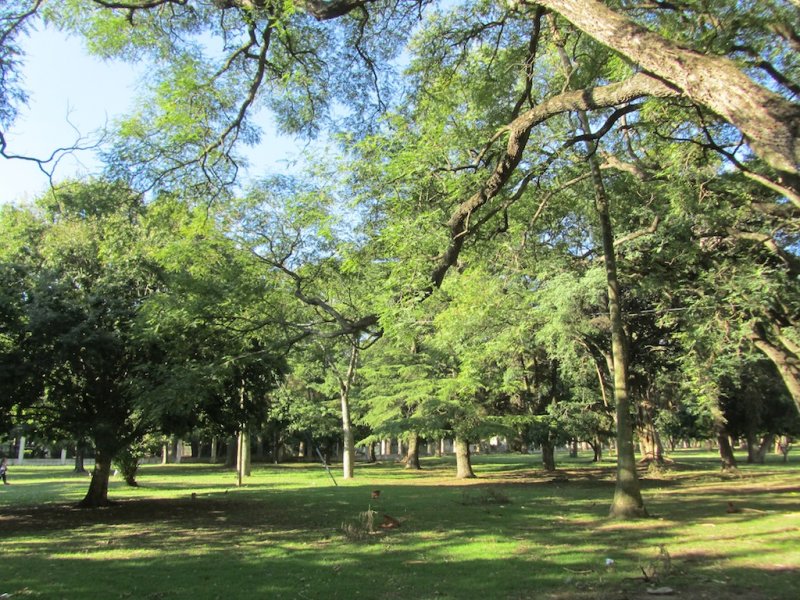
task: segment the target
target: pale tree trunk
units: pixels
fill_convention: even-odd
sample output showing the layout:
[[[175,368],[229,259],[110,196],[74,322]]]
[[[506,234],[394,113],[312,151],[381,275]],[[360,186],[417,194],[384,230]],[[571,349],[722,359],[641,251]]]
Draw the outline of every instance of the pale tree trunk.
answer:
[[[237,437],[237,459],[236,463],[237,483],[240,487],[243,482],[243,478],[251,476],[251,460],[250,437],[247,427],[243,425]]]
[[[753,151],[767,163],[783,174],[786,181],[778,182],[797,191],[798,162],[800,158],[800,144],[796,135],[800,128],[800,108],[777,94],[757,84],[741,71],[733,61],[723,57],[703,54],[683,47],[637,24],[616,12],[598,0],[532,0],[538,4],[559,13],[576,27],[603,44],[625,56],[648,72],[680,89],[691,100],[705,106],[735,126],[746,136]]]
[[[210,460],[211,463],[217,463],[218,445],[218,440],[217,436],[213,436],[211,441]]]
[[[179,465],[182,461],[183,449],[183,443],[181,439],[176,439],[174,443],[174,463]]]
[[[594,190],[596,212],[600,226],[607,285],[608,309],[611,333],[611,354],[613,365],[614,398],[616,406],[617,459],[616,485],[610,515],[617,518],[633,518],[647,515],[642,497],[637,473],[633,439],[633,426],[630,412],[631,406],[629,393],[627,352],[621,303],[621,294],[617,274],[617,267],[613,233],[610,216],[610,204],[603,181],[596,154],[597,143],[586,142],[587,156]],[[576,110],[584,134],[591,135],[591,125],[585,110]],[[559,45],[559,53],[566,71],[571,73],[572,65],[566,52]]]
[[[767,452],[772,445],[773,441],[775,437],[774,434],[767,434],[762,440],[760,445],[757,450],[755,457],[755,462],[758,464],[765,464]]]
[[[349,393],[355,378],[359,350],[354,340],[351,344],[351,349],[350,358],[347,371],[343,377],[339,376],[341,411],[342,415],[343,451],[342,461],[343,465],[343,479],[350,479],[354,478],[355,444],[349,404]]]
[[[85,497],[76,505],[80,508],[96,508],[110,505],[108,498],[108,489],[112,462],[113,458],[111,454],[97,449],[95,455],[95,466],[92,473],[89,489]]]
[[[469,444],[464,438],[456,437],[454,441],[454,445],[456,457],[457,472],[456,477],[459,479],[476,478],[471,465],[471,459],[470,455]]]
[[[408,447],[406,455],[404,459],[406,469],[417,470],[421,469],[419,457],[419,435],[415,432],[410,432],[408,440]]]

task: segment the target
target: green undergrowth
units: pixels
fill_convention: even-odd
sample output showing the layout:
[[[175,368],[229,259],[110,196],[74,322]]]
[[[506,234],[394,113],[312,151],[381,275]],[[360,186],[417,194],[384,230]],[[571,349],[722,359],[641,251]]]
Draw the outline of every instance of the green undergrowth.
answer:
[[[0,489],[0,598],[134,598],[138,599],[231,598],[467,598],[646,598],[653,591],[671,589],[679,598],[796,598],[800,551],[800,462],[792,455],[787,465],[776,460],[724,474],[711,453],[677,452],[668,466],[656,471],[642,470],[644,497],[651,518],[627,522],[607,518],[614,485],[613,462],[594,464],[586,458],[559,457],[559,473],[541,471],[538,457],[519,455],[475,456],[476,480],[455,481],[453,458],[424,458],[422,471],[412,472],[393,462],[357,466],[356,479],[345,482],[335,470],[336,486],[322,467],[315,464],[257,465],[243,487],[237,489],[233,473],[217,465],[144,465],[140,470],[138,489],[114,478],[108,495],[119,504],[98,511],[73,508],[88,487],[88,477],[71,475],[68,467],[11,467],[9,485]]]

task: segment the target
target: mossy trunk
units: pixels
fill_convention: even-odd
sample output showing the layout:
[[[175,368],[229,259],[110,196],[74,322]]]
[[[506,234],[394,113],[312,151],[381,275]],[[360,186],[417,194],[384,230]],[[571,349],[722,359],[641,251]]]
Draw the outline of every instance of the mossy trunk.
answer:
[[[457,473],[456,476],[459,479],[476,478],[471,465],[471,457],[469,447],[469,443],[464,439],[456,436],[454,443],[456,458]]]

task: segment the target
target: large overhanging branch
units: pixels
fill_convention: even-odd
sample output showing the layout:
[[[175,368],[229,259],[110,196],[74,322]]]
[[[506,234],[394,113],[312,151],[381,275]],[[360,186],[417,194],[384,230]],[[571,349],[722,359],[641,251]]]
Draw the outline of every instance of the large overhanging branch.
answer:
[[[507,183],[521,160],[532,129],[537,125],[556,115],[571,111],[601,109],[623,104],[645,96],[658,96],[663,97],[677,95],[677,91],[652,76],[640,73],[622,82],[586,89],[565,92],[549,99],[520,115],[505,128],[509,132],[506,149],[491,174],[476,192],[455,210],[447,224],[450,235],[450,242],[434,269],[431,277],[433,286],[439,287],[450,267],[455,265],[469,231],[469,222],[471,215],[495,198]]]
[[[800,160],[800,106],[757,84],[739,69],[733,61],[723,57],[706,55],[681,46],[615,12],[598,0],[521,0],[521,4],[537,4],[558,13],[592,38],[625,56],[648,72],[681,90],[687,97],[711,110],[739,129],[747,139],[752,150],[779,173],[778,183],[800,190],[800,173],[798,167]]]

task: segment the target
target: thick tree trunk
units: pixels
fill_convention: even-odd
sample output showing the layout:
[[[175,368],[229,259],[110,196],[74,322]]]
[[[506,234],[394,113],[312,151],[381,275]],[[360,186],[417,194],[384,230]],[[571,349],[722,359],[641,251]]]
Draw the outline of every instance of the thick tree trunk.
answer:
[[[112,461],[112,456],[102,451],[97,450],[95,456],[95,465],[92,474],[89,488],[85,497],[76,505],[80,508],[96,508],[110,505],[108,498],[108,490]]]
[[[550,440],[546,440],[546,441],[542,443],[542,460],[543,468],[547,471],[555,471],[555,449],[554,445]]]
[[[474,478],[476,477],[472,469],[469,444],[465,439],[456,436],[454,443],[456,458],[457,472],[456,477],[459,479]]]
[[[776,170],[782,172],[795,192],[800,158],[800,108],[777,94],[757,84],[741,71],[734,62],[724,57],[702,54],[683,47],[635,23],[614,11],[598,0],[533,0],[537,3],[559,13],[576,27],[603,44],[625,56],[648,72],[673,85],[694,101],[705,106],[735,126],[746,136],[753,151]]]
[[[421,469],[419,457],[419,435],[415,432],[411,432],[409,435],[407,452],[404,460],[406,469],[417,470]]]
[[[737,464],[732,447],[730,443],[730,438],[727,432],[723,431],[720,431],[717,436],[719,451],[721,462],[721,466],[723,470],[732,470],[737,468]]]

